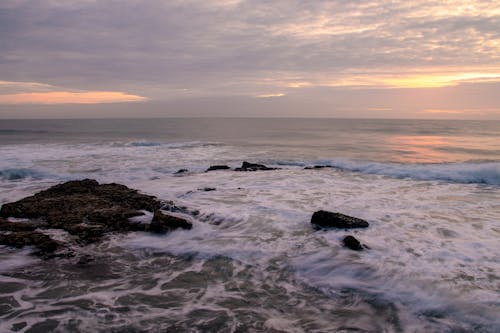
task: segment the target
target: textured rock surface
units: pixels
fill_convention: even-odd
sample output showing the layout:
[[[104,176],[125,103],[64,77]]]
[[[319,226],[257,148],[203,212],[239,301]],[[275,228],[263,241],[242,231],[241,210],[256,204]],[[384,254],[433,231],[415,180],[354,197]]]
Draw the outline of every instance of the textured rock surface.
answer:
[[[369,226],[368,222],[364,220],[339,213],[320,210],[316,212],[312,215],[311,222],[314,225],[319,227],[348,229],[355,228],[365,228]]]
[[[159,210],[155,210],[153,218],[149,226],[149,230],[153,232],[160,233],[164,233],[172,230],[179,229],[186,229],[188,230],[192,228],[192,224],[185,219],[176,216],[164,214]]]
[[[244,161],[241,167],[235,169],[235,171],[263,171],[272,170],[276,170],[279,168],[272,168],[261,164],[251,163]]]
[[[214,166],[210,166],[206,171],[206,172],[218,170],[229,170],[230,168],[229,166],[225,165],[212,165]]]
[[[61,229],[76,237],[79,243],[91,243],[97,241],[104,235],[111,232],[143,231],[164,232],[179,228],[189,229],[192,225],[182,218],[166,215],[160,212],[161,202],[155,197],[139,193],[135,190],[119,184],[98,184],[96,180],[86,179],[79,181],[71,181],[57,185],[16,202],[4,204],[0,211],[0,244],[18,247],[26,245],[32,245],[37,247],[43,252],[53,251],[60,247],[58,242],[52,241],[50,237],[37,231],[41,229]],[[141,210],[155,212],[152,224],[131,222],[129,218],[145,214]],[[11,222],[6,218],[26,218],[30,220]]]
[[[342,241],[345,247],[350,248],[348,249],[359,251],[363,250],[363,247],[361,243],[354,237],[350,235],[344,237]]]

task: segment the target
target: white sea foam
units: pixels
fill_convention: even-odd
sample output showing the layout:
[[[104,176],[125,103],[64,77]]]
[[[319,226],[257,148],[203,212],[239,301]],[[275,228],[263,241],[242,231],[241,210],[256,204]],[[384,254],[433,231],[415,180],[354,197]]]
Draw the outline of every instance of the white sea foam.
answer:
[[[0,263],[1,261],[0,270],[0,274],[4,274],[9,273],[15,270],[32,265],[40,261],[38,259],[29,255],[32,253],[32,249],[28,247],[20,250],[16,249],[10,249],[4,246],[0,246]],[[3,280],[3,276],[0,275],[0,280]]]
[[[495,185],[500,185],[500,162],[460,163],[444,163],[422,164],[385,163],[373,162],[367,162],[351,160],[317,160],[315,161],[282,161],[276,164],[281,165],[303,166],[316,165],[327,166],[347,171],[381,175],[399,178],[409,178],[419,180],[435,180],[462,183],[473,183]]]
[[[151,193],[200,210],[201,214],[192,232],[182,232],[160,237],[135,238],[125,242],[137,248],[148,248],[178,254],[196,253],[202,257],[225,256],[250,264],[267,267],[276,260],[293,271],[304,283],[333,294],[346,289],[359,290],[397,304],[402,304],[407,309],[408,325],[415,324],[415,317],[440,309],[457,320],[467,313],[467,304],[474,304],[476,310],[468,313],[471,322],[488,323],[495,310],[495,290],[499,277],[492,273],[500,270],[500,263],[494,254],[498,249],[497,241],[500,231],[496,225],[500,208],[498,201],[500,195],[496,189],[455,183],[440,183],[402,179],[395,179],[363,173],[347,173],[333,169],[324,169],[314,173],[294,168],[272,172],[246,173],[227,172],[195,174],[184,178],[173,177],[161,180],[134,183],[138,188],[147,188]],[[327,209],[367,219],[371,224],[370,228],[351,232],[372,249],[361,253],[349,251],[342,247],[341,240],[348,232],[341,230],[315,231],[309,226],[310,213],[319,209]],[[218,190],[210,192],[193,191],[188,197],[182,195],[195,187],[215,185]]]
[[[429,323],[428,331],[452,330],[447,322],[460,323],[465,330],[477,327],[493,332],[500,326],[496,317],[500,263],[497,257],[500,218],[499,163],[396,164],[325,159],[291,159],[280,163],[276,151],[266,149],[245,151],[240,147],[199,142],[183,144],[162,145],[25,145],[1,148],[0,170],[16,168],[40,171],[44,178],[1,179],[1,203],[27,196],[66,179],[95,178],[102,182],[118,182],[200,212],[194,219],[192,230],[159,235],[136,233],[110,239],[115,254],[120,246],[146,261],[164,254],[197,258],[192,265],[201,265],[217,257],[229,258],[243,267],[248,277],[242,284],[251,282],[258,291],[264,290],[263,281],[268,278],[277,287],[284,272],[301,282],[286,286],[288,301],[304,285],[335,300],[350,292],[359,292],[359,298],[395,304],[404,330],[417,331]],[[371,249],[360,253],[343,248],[340,241],[348,232],[341,230],[315,231],[310,225],[311,213],[320,209],[336,211],[368,220],[371,225],[367,230],[350,231]],[[97,302],[113,307],[113,301],[134,291],[152,296],[162,293],[161,285],[182,274],[202,270],[192,266],[170,276],[155,275],[152,279],[159,283],[147,290],[122,288],[88,293]],[[200,307],[214,311],[223,311],[217,301],[231,295],[222,293],[221,285],[210,285],[203,301],[167,310],[149,309],[151,316],[186,314]],[[203,172],[211,164],[226,164],[232,167],[239,166],[243,160],[280,165],[282,170],[259,172]],[[293,319],[277,313],[265,320],[267,328],[288,329],[294,325]],[[327,164],[333,167],[316,170],[302,170],[305,165]],[[183,167],[193,171],[184,177],[176,177],[172,174]],[[136,219],[147,224],[151,217],[149,213]],[[137,282],[127,280],[127,272],[117,284]],[[209,192],[197,190],[205,187],[217,188]],[[144,315],[138,307],[134,315]],[[315,308],[302,305],[310,312]]]
[[[495,162],[481,163],[457,163],[435,164],[419,164],[415,165],[399,164],[369,163],[359,163],[347,161],[343,162],[332,163],[332,166],[345,170],[384,175],[393,177],[410,178],[421,180],[438,180],[465,183],[476,183],[483,184],[500,185],[500,163]]]

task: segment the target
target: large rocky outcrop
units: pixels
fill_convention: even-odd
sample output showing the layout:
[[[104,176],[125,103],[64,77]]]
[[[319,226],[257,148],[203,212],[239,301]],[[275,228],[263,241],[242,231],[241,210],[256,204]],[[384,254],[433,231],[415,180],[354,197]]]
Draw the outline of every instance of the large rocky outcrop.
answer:
[[[139,193],[138,191],[119,184],[99,184],[96,180],[86,179],[77,181],[70,181],[50,188],[15,202],[4,204],[0,211],[0,234],[0,244],[18,247],[26,245],[33,245],[37,247],[43,252],[55,251],[60,246],[59,242],[50,243],[50,237],[39,232],[44,229],[62,229],[75,236],[79,242],[88,243],[97,241],[104,235],[111,232],[144,231],[161,232],[169,231],[178,228],[184,228],[191,223],[179,217],[170,217],[160,211],[162,204],[156,197]],[[142,210],[154,212],[153,223],[130,222],[130,218],[143,215]],[[12,222],[7,218],[21,218],[29,220]]]

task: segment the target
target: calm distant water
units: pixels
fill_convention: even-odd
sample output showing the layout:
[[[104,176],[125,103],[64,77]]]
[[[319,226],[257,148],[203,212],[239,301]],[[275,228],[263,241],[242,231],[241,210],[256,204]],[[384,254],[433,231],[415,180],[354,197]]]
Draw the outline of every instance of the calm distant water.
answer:
[[[115,120],[0,120],[0,204],[16,200],[69,179],[94,178],[101,182],[117,182],[200,211],[200,216],[192,217],[194,229],[157,236],[139,233],[119,235],[77,250],[96,259],[83,270],[72,258],[42,261],[30,255],[30,249],[14,250],[0,247],[0,333],[21,326],[23,331],[122,332],[336,332],[500,332],[500,308],[500,121],[477,121],[307,119],[121,119]],[[369,220],[370,228],[348,232],[344,230],[315,231],[309,224],[312,212],[323,208]],[[244,160],[275,166],[281,170],[263,172],[205,171],[210,164],[225,164],[237,168]],[[371,248],[366,252],[354,252],[341,247],[341,238],[352,233]],[[332,168],[304,170],[311,165],[326,165]],[[180,176],[174,172],[184,167],[190,171]],[[204,187],[217,188],[212,192],[199,191]],[[68,235],[56,234],[61,240]]]
[[[267,146],[283,149],[276,152],[275,158],[336,158],[343,157],[369,161],[415,163],[431,163],[477,161],[500,161],[500,121],[403,120],[318,119],[174,119],[55,120],[0,120],[0,144],[41,143],[91,143],[144,141],[144,143],[172,143],[189,141],[216,142],[246,147]]]

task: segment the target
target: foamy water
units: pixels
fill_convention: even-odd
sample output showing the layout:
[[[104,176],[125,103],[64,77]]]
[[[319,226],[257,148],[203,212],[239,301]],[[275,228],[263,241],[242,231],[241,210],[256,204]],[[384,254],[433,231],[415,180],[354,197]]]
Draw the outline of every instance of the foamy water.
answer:
[[[118,182],[200,212],[198,216],[188,216],[195,226],[189,231],[178,231],[162,236],[139,233],[112,236],[97,244],[77,249],[81,254],[97,258],[82,266],[73,259],[54,259],[43,261],[28,255],[30,249],[16,250],[2,248],[0,278],[0,331],[18,330],[105,332],[140,331],[257,332],[265,331],[300,332],[350,331],[387,332],[495,332],[500,331],[500,264],[498,239],[500,235],[500,165],[496,155],[450,161],[449,155],[440,162],[426,163],[398,162],[398,157],[386,162],[373,158],[360,159],[341,154],[329,154],[324,145],[316,148],[265,144],[241,144],[219,140],[190,140],[166,142],[158,138],[93,142],[12,144],[0,146],[0,203],[10,202],[68,179],[94,178],[102,182]],[[370,228],[350,232],[339,230],[315,231],[310,224],[311,213],[320,209],[336,211],[368,220]],[[211,164],[239,166],[243,160],[278,166],[281,170],[261,172],[203,171]],[[351,233],[371,248],[367,251],[355,252],[341,247],[341,238]],[[304,171],[304,165],[326,164],[333,168]],[[190,169],[188,174],[174,175],[181,168]],[[201,190],[206,187],[217,188],[209,192]]]

